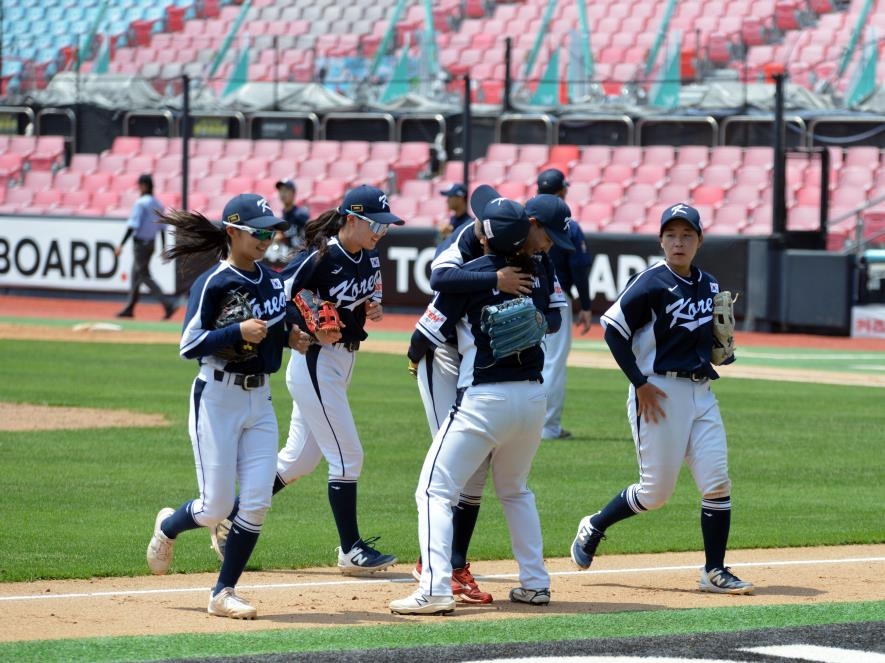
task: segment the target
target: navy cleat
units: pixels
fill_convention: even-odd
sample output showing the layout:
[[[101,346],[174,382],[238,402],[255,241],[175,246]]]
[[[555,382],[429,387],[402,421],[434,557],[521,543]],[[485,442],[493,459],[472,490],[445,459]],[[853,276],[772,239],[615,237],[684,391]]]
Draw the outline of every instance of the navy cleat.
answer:
[[[571,559],[580,569],[585,570],[591,566],[595,554],[600,541],[605,538],[604,533],[592,527],[591,520],[592,516],[586,516],[580,522],[579,527],[575,538],[571,547]]]
[[[367,540],[360,539],[346,554],[338,547],[338,560],[337,564],[342,574],[347,575],[365,575],[384,570],[396,563],[397,559],[394,555],[384,554],[375,549],[372,545],[380,537],[374,537]]]

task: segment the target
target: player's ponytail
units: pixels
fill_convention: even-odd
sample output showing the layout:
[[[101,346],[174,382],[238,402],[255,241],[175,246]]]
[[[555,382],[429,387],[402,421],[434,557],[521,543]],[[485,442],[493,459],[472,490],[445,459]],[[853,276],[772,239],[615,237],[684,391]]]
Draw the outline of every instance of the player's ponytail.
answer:
[[[308,221],[304,228],[305,244],[308,249],[318,250],[318,258],[325,254],[327,246],[328,238],[332,237],[338,234],[345,222],[347,217],[343,215],[338,214],[337,210],[331,209]]]
[[[165,261],[169,261],[180,258],[188,259],[199,254],[210,254],[216,259],[223,259],[227,257],[230,249],[229,236],[222,227],[213,223],[200,213],[174,209],[169,209],[158,216],[157,223],[168,224],[174,228],[174,243],[161,254]]]

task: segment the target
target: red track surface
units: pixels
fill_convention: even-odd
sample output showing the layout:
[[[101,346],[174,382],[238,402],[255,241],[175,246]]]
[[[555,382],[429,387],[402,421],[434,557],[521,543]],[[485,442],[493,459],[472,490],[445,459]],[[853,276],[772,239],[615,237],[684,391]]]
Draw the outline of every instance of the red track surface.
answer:
[[[117,302],[83,299],[0,295],[0,317],[12,318],[17,317],[56,319],[67,319],[112,320],[124,304]],[[862,351],[885,351],[885,339],[866,339],[798,334],[775,334],[751,332],[737,332],[736,339],[738,346],[770,346]],[[418,316],[417,312],[406,314],[386,314],[384,319],[375,329],[404,332],[413,330]],[[159,303],[140,303],[136,308],[136,319],[146,321],[162,321],[163,309]],[[589,334],[581,338],[593,340],[602,340],[601,326],[595,323]],[[172,318],[172,322],[182,322],[184,312],[180,309]]]

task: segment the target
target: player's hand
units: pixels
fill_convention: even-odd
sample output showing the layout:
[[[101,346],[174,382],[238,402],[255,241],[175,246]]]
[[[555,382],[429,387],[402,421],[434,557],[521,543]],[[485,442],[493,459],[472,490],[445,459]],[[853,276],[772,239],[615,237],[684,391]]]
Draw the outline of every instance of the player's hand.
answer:
[[[667,394],[650,382],[636,388],[637,404],[637,415],[642,417],[643,421],[647,422],[657,423],[666,416],[660,401],[667,398]]]
[[[368,319],[374,322],[382,321],[383,317],[383,308],[380,302],[373,300],[369,300],[366,304],[366,314]]]
[[[408,372],[413,378],[417,379],[418,369],[418,365],[410,359],[408,361]]]
[[[578,313],[575,325],[580,326],[580,334],[584,335],[589,332],[592,325],[592,312],[588,310],[586,311],[582,310]]]
[[[303,331],[297,326],[294,325],[289,335],[289,347],[301,354],[305,354],[313,341],[313,337],[308,333]]]
[[[244,340],[253,343],[259,343],[264,340],[267,334],[267,323],[263,320],[254,318],[239,323],[241,335]]]
[[[517,295],[530,295],[532,291],[533,281],[532,275],[526,273],[513,266],[507,266],[497,271],[497,290],[508,294]]]
[[[339,342],[341,340],[342,336],[340,329],[318,329],[316,332],[316,339],[322,344],[327,345]],[[340,326],[344,326],[343,321]]]

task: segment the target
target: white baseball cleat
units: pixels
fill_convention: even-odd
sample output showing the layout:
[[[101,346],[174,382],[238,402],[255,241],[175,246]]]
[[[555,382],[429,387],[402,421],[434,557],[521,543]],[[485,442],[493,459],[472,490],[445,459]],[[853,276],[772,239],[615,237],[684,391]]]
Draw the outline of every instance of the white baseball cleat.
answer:
[[[228,617],[234,619],[255,619],[257,615],[257,609],[236,594],[234,588],[230,587],[226,587],[217,594],[213,596],[210,591],[210,596],[207,610],[210,615]]]
[[[433,615],[448,614],[453,612],[455,608],[455,601],[453,596],[430,596],[422,594],[419,590],[405,598],[391,601],[389,605],[391,612],[395,614],[408,615]]]
[[[734,575],[728,567],[716,568],[708,571],[702,566],[700,571],[699,590],[714,593],[739,594],[751,594],[755,588],[752,583],[741,580]]]
[[[175,540],[168,537],[163,533],[160,527],[161,523],[167,518],[175,513],[175,510],[167,507],[160,510],[156,517],[154,531],[146,552],[147,562],[152,574],[157,575],[162,575],[166,574],[171,563],[173,555],[173,549]]]

